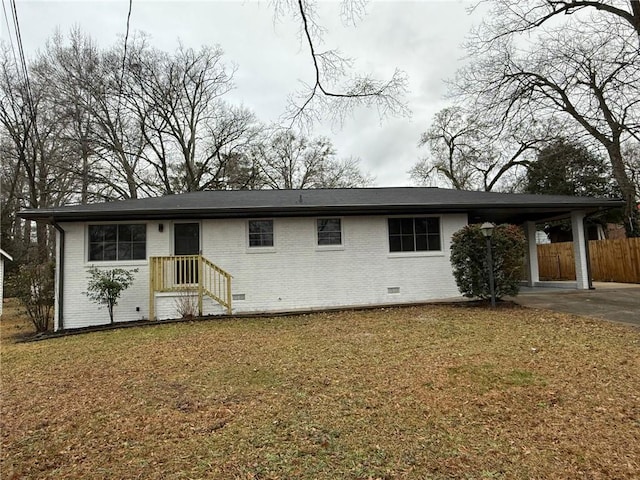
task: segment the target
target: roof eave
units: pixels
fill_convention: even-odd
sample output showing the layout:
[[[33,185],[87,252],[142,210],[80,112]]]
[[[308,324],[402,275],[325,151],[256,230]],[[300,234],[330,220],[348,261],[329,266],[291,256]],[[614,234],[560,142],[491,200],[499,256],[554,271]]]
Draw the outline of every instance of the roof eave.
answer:
[[[493,203],[483,204],[405,204],[383,205],[338,205],[326,206],[304,205],[280,207],[273,206],[253,207],[205,208],[164,209],[160,210],[147,209],[111,210],[86,211],[69,209],[27,210],[17,213],[23,219],[49,223],[81,221],[112,221],[138,219],[155,220],[219,218],[246,218],[269,217],[338,215],[380,215],[447,212],[448,213],[464,213],[481,210],[511,210],[515,212],[519,209],[561,212],[581,210],[591,213],[623,206],[625,202],[614,200],[603,203],[587,203],[579,202],[563,204],[551,203],[527,204],[512,204],[502,205]]]

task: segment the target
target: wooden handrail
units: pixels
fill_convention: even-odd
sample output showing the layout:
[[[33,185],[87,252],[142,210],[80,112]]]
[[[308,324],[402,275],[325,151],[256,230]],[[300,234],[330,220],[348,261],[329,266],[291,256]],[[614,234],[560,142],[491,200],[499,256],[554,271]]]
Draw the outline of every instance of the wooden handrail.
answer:
[[[205,294],[227,309],[228,314],[232,314],[232,298],[231,281],[233,276],[201,255],[181,255],[179,256],[164,256],[150,257],[150,298],[149,315],[150,319],[155,319],[155,293],[160,292],[174,292],[197,291],[198,297],[198,307],[199,315],[202,315],[202,299]]]

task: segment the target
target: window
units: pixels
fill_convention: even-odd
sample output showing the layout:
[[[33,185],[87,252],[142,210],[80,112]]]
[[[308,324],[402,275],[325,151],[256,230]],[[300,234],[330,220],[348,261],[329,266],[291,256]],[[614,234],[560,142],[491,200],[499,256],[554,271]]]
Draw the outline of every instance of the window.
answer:
[[[389,232],[389,242],[390,252],[438,251],[441,249],[440,236],[440,222],[438,217],[417,217],[413,218],[388,218]]]
[[[317,246],[338,245],[342,245],[341,222],[340,218],[332,218],[328,219],[317,219]]]
[[[249,247],[274,247],[273,220],[250,220],[248,224],[249,228]]]
[[[146,224],[110,224],[108,225],[89,225],[89,261],[137,260],[142,260],[146,259]]]

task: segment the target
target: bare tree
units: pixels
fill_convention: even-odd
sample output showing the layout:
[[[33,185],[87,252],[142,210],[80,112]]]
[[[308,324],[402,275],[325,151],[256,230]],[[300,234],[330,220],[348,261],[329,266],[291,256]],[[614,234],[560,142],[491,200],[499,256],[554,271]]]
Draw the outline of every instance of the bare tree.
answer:
[[[466,117],[459,108],[447,108],[435,114],[430,128],[422,134],[419,144],[421,146],[428,145],[431,156],[423,159],[413,166],[409,173],[411,177],[417,184],[426,184],[430,182],[437,182],[439,178],[443,178],[447,184],[456,189],[473,189],[475,181],[474,177],[476,172],[473,166],[482,154],[479,141],[480,127],[474,118]]]
[[[3,158],[3,163],[11,164],[11,168],[3,169],[3,174],[7,171],[12,198],[7,198],[7,204],[19,208],[44,208],[59,205],[68,200],[74,178],[68,174],[69,155],[63,138],[62,129],[63,122],[59,121],[48,102],[50,97],[49,84],[36,77],[29,82],[17,72],[14,61],[7,48],[2,48],[0,60],[0,134],[2,138],[3,151],[7,156]],[[36,236],[39,256],[44,259],[49,255],[49,237],[47,228],[39,224],[36,229]],[[31,235],[31,223],[25,222],[21,238],[29,244]]]
[[[505,124],[525,118],[536,119],[556,119],[565,125],[564,135],[587,135],[607,152],[612,171],[627,204],[625,211],[625,227],[629,236],[640,236],[638,219],[636,186],[627,173],[623,153],[623,144],[640,136],[640,58],[636,40],[636,31],[616,19],[606,22],[606,30],[601,27],[604,20],[588,25],[570,20],[554,30],[540,31],[538,37],[525,40],[505,36],[491,41],[491,49],[483,53],[476,48],[474,60],[460,72],[456,82],[457,94],[473,103],[468,107],[498,118]],[[482,45],[481,37],[477,36],[475,46]]]
[[[520,125],[509,128],[505,128],[497,123],[472,112],[466,112],[462,107],[448,107],[436,113],[429,129],[422,134],[419,145],[429,147],[429,155],[415,164],[409,172],[413,181],[419,184],[437,183],[440,178],[455,189],[492,191],[497,188],[511,191],[517,188],[516,173],[528,165],[534,149],[549,135],[535,123]]]
[[[324,188],[360,188],[372,186],[375,181],[375,177],[362,170],[359,159],[354,157],[350,157],[342,159],[330,159],[325,165],[325,167],[321,173],[318,185]]]
[[[33,75],[52,86],[48,100],[49,104],[62,126],[60,140],[66,143],[71,156],[77,158],[79,162],[71,161],[69,167],[78,180],[80,203],[88,203],[90,199],[90,190],[92,182],[89,174],[92,169],[93,145],[91,134],[93,120],[90,113],[91,98],[89,77],[99,63],[97,48],[90,39],[82,34],[77,28],[69,33],[69,46],[65,45],[65,38],[57,31],[32,64],[31,71]]]
[[[33,73],[46,81],[52,87],[49,101],[57,116],[64,125],[63,138],[76,160],[70,164],[71,172],[77,177],[80,187],[78,200],[82,203],[109,198],[136,198],[141,194],[153,193],[149,179],[144,176],[145,166],[142,162],[142,153],[146,145],[137,126],[139,121],[127,102],[124,85],[127,80],[122,69],[122,53],[118,47],[107,50],[99,50],[91,38],[77,28],[71,30],[66,37],[57,32],[48,42],[44,51],[38,54],[31,66]],[[135,44],[135,48],[144,48],[144,43]]]
[[[640,142],[636,141],[626,143],[623,153],[623,155],[626,161],[627,174],[634,185],[640,186]]]
[[[219,163],[222,167],[218,176],[219,182],[215,189],[242,190],[255,190],[265,188],[265,184],[260,167],[255,157],[250,152],[251,148],[247,149],[243,149],[226,154],[223,154],[224,160]],[[257,141],[252,148],[259,144]]]
[[[99,67],[90,82],[91,102],[88,106],[93,120],[92,137],[99,166],[93,173],[96,184],[100,187],[100,195],[104,198],[135,198],[152,195],[159,192],[153,169],[148,165],[145,154],[149,144],[140,127],[147,115],[147,110],[134,102],[132,92],[135,88],[135,81],[125,63],[123,71],[122,59],[124,54],[123,48],[119,45],[101,53]],[[128,45],[128,53],[144,51],[147,47],[144,35],[136,38]]]
[[[372,178],[361,172],[357,160],[351,158],[342,160],[337,159],[335,151],[331,143],[327,138],[321,137],[310,139],[289,130],[275,132],[262,143],[254,147],[252,156],[260,171],[262,180],[267,188],[280,189],[331,188],[362,187],[372,184]]]
[[[480,3],[490,3],[491,9],[489,16],[490,20],[483,23],[479,30],[484,40],[493,40],[516,33],[526,32],[550,23],[562,16],[571,15],[578,17],[582,14],[596,12],[601,15],[623,22],[631,27],[640,37],[640,0],[621,0],[615,1],[605,0],[493,0]],[[588,22],[590,18],[586,16]]]
[[[203,47],[200,51],[180,47],[173,56],[154,50],[141,51],[131,59],[131,70],[135,83],[131,95],[141,118],[140,127],[147,144],[146,157],[154,169],[163,193],[174,193],[224,187],[225,162],[239,150],[251,144],[260,129],[253,114],[245,108],[230,107],[222,98],[233,88],[233,69],[224,64],[222,50],[218,48]]]
[[[25,188],[25,181],[21,164],[15,160],[16,149],[13,141],[4,130],[0,136],[0,156],[3,160],[0,164],[0,244],[2,248],[10,252],[15,260],[19,259],[26,255],[27,251],[22,229],[15,214],[21,209],[22,195]]]

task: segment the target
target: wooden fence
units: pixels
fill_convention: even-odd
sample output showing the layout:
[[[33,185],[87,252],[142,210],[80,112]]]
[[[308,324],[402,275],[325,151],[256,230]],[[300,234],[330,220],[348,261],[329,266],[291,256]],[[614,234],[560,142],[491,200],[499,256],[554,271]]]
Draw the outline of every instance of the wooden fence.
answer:
[[[640,238],[631,238],[629,239],[603,240],[595,240],[589,241],[589,249],[592,280],[597,281],[606,281],[628,283],[640,283]],[[574,255],[572,242],[556,243],[537,245],[538,254],[539,274],[541,280],[576,280]]]

